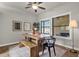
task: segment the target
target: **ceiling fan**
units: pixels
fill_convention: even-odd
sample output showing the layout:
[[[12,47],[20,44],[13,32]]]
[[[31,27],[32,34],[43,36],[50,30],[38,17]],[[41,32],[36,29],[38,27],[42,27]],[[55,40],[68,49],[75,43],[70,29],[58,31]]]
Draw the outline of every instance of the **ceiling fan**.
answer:
[[[38,6],[44,2],[29,2],[27,5],[27,7],[25,7],[26,9],[31,8],[33,8],[36,13],[37,11],[38,8],[43,10],[47,9],[45,8],[40,6]]]

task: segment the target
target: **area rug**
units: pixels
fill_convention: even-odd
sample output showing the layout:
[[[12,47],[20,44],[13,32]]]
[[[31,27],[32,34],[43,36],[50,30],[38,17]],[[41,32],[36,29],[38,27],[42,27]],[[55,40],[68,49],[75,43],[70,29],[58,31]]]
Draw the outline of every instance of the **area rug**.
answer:
[[[64,53],[63,57],[78,57],[78,51],[77,53],[73,53],[69,51],[71,50],[67,50],[65,54]]]
[[[29,51],[26,47],[19,47],[19,45],[16,45],[9,47],[9,49],[7,52],[0,54],[0,57],[29,57],[30,56]],[[60,47],[56,46],[55,48],[56,52],[56,56],[54,56],[53,48],[51,48],[51,56],[54,57],[60,57],[64,56],[65,53],[66,55],[67,49],[64,49]],[[47,48],[44,52],[43,56],[41,51],[39,54],[39,57],[49,57],[48,49]]]
[[[29,51],[26,47],[22,47],[21,49],[18,45],[16,46],[10,47],[9,52],[9,56],[12,57],[29,57],[30,56]],[[51,48],[51,56],[54,57],[59,57],[63,56],[66,51],[67,50],[57,47],[56,48],[56,56],[54,56],[53,48]],[[49,57],[49,54],[47,48],[44,52],[43,56],[41,51],[40,55],[39,53],[40,57]]]

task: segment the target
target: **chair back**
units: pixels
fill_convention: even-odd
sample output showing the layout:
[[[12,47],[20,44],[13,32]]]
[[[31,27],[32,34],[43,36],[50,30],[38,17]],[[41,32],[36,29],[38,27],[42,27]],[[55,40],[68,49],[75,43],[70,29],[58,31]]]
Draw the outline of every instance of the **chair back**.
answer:
[[[47,36],[49,37],[45,37],[46,43],[50,44],[51,43],[55,44],[56,40],[53,36]]]

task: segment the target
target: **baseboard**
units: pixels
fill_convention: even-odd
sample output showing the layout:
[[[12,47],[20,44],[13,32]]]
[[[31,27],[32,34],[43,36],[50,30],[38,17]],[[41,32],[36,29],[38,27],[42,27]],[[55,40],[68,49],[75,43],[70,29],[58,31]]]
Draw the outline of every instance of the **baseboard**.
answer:
[[[73,47],[66,45],[56,43],[56,45],[58,45],[62,46],[66,48],[70,48],[71,49]],[[79,48],[74,48],[74,49],[79,51]]]
[[[11,45],[19,43],[20,42],[11,42],[13,43],[9,43],[0,45],[0,47],[7,46],[7,45]]]
[[[12,43],[4,44],[0,45],[0,47],[7,46],[7,45],[11,45],[19,43],[20,42],[14,42]],[[66,45],[56,43],[56,45],[58,45],[68,48],[72,49],[71,48],[73,47]],[[76,48],[74,49],[79,51],[79,48]]]

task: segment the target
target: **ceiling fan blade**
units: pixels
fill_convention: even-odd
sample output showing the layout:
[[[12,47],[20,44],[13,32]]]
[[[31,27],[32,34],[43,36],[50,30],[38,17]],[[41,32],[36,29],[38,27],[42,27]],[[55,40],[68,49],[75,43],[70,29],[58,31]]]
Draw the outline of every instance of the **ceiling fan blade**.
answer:
[[[25,7],[27,9],[31,7]]]
[[[33,4],[36,4],[38,2],[33,2]]]
[[[38,2],[38,4],[44,3],[42,2]]]
[[[37,12],[37,10],[34,11]]]
[[[38,8],[45,10],[46,8],[38,6]]]

